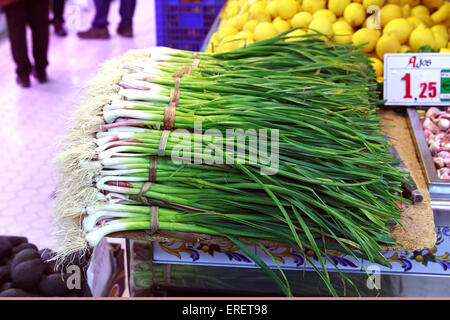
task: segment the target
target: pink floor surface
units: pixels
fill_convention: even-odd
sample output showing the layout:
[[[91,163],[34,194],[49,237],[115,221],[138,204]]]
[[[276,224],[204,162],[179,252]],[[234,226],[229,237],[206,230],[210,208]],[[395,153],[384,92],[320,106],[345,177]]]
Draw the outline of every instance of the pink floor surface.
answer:
[[[7,39],[0,40],[0,173],[1,180],[0,189],[0,234],[25,236],[40,248],[53,248],[51,217],[54,200],[50,197],[55,188],[56,176],[51,163],[70,124],[69,117],[76,107],[83,92],[85,83],[96,74],[99,64],[110,58],[124,54],[127,50],[147,48],[155,45],[154,0],[140,0],[137,5],[134,22],[135,34],[134,39],[124,39],[115,34],[115,30],[119,19],[117,2],[113,3],[110,12],[110,40],[79,40],[76,35],[76,31],[88,28],[93,15],[93,9],[83,8],[69,2],[66,8],[69,36],[65,38],[59,38],[52,34],[49,55],[50,64],[48,71],[50,82],[42,85],[32,80],[32,87],[28,89],[19,88],[15,82],[14,66],[10,53],[10,46]]]

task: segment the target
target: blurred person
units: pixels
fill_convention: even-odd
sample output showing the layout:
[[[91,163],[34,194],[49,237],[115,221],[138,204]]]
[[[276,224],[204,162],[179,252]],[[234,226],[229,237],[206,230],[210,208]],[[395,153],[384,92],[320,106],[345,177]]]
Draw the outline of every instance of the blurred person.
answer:
[[[8,34],[11,46],[12,55],[16,65],[17,83],[23,87],[30,87],[30,73],[41,83],[47,82],[47,77],[46,70],[48,63],[47,57],[49,41],[49,0],[0,0],[0,5],[4,9],[6,16],[8,30]],[[27,24],[31,28],[32,36],[32,50],[34,61],[33,67],[28,56],[26,29]]]
[[[96,12],[91,28],[86,31],[78,32],[78,36],[82,39],[109,39],[110,35],[107,27],[108,25],[108,17],[110,5],[112,0],[94,0]],[[121,17],[121,21],[117,29],[117,33],[122,36],[128,38],[133,38],[133,29],[132,25],[136,4],[136,0],[120,0],[120,7],[119,12]]]
[[[53,24],[54,28],[55,34],[61,37],[63,37],[67,36],[67,32],[64,26],[64,16],[65,0],[52,0],[52,6],[53,18],[51,22]]]

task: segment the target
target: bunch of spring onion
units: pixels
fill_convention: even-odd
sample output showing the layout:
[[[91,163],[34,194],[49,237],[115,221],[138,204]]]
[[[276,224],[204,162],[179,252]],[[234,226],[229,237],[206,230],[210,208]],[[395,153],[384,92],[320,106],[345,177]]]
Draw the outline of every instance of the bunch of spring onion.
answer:
[[[313,250],[323,269],[318,271],[330,290],[335,295],[325,263],[329,263],[339,269],[327,255],[327,250],[338,250],[359,259],[385,264],[385,258],[380,254],[381,246],[395,244],[389,228],[397,224],[401,213],[395,201],[406,201],[400,197],[402,183],[408,183],[405,174],[399,171],[390,152],[390,145],[382,135],[376,109],[376,79],[367,57],[356,48],[306,37],[300,41],[287,42],[282,35],[227,53],[211,54],[156,48],[148,59],[123,66],[130,72],[119,81],[121,99],[116,99],[104,107],[102,131],[97,133],[97,160],[101,168],[96,184],[97,189],[108,196],[109,203],[88,208],[83,224],[87,240],[94,246],[104,235],[123,230],[147,230],[152,223],[148,207],[159,206],[158,230],[194,232],[223,236],[231,240],[268,272],[286,294],[290,294],[289,284],[283,281],[244,245],[239,238],[247,238],[267,251],[258,240],[262,239],[286,243],[311,262],[304,250]],[[160,130],[165,126],[165,111],[172,98],[177,73],[194,64],[179,80],[179,98],[170,132]],[[268,142],[263,156],[259,156],[260,146],[252,134],[266,130],[269,138],[276,132],[277,160],[269,156],[275,141]],[[243,142],[225,134],[230,129],[242,129],[251,132]],[[148,186],[151,157],[157,156],[155,180]],[[174,161],[173,154],[183,151],[183,161]],[[162,135],[167,139],[162,157],[160,151]],[[200,163],[192,163],[192,159],[201,159]],[[278,165],[274,171],[271,161]]]

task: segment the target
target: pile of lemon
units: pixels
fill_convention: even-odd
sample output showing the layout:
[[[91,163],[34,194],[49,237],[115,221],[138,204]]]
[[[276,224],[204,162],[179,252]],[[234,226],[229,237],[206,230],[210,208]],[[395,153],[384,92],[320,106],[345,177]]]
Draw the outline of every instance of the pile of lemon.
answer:
[[[318,32],[332,36],[334,41],[341,43],[352,42],[356,45],[364,45],[361,50],[371,55],[370,58],[380,82],[383,76],[383,62],[384,54],[412,51],[416,52],[423,46],[428,46],[441,52],[450,52],[450,2],[442,0],[228,0],[224,8],[218,30],[212,36],[207,48],[207,52],[226,52],[266,39],[293,28],[301,27],[290,34],[294,35],[301,35]]]

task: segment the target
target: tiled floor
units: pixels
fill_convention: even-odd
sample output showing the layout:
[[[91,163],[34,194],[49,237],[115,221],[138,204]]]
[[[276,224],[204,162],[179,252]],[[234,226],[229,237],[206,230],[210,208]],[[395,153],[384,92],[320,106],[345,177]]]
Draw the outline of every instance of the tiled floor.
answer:
[[[110,40],[79,40],[75,34],[77,30],[88,28],[93,15],[93,8],[76,5],[87,1],[73,1],[68,2],[66,11],[69,33],[68,38],[58,38],[52,35],[49,56],[50,64],[48,71],[50,80],[49,84],[38,84],[35,80],[30,89],[21,89],[16,84],[9,43],[6,39],[0,40],[0,176],[0,234],[17,235],[26,236],[40,248],[53,247],[51,236],[51,213],[53,202],[51,195],[55,187],[55,176],[51,164],[69,124],[68,119],[80,99],[85,82],[94,76],[100,63],[112,57],[121,55],[130,49],[140,49],[153,46],[155,42],[154,9],[154,0],[138,0],[134,22],[136,36],[132,39],[123,39],[115,34],[115,29],[119,20],[117,0],[113,3],[110,12],[110,31],[112,36]]]

